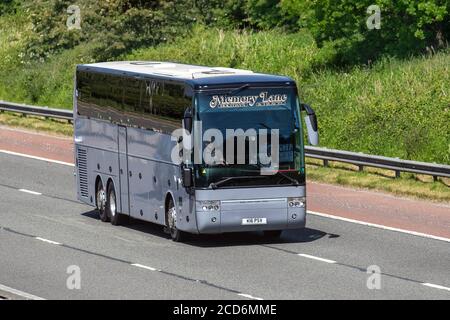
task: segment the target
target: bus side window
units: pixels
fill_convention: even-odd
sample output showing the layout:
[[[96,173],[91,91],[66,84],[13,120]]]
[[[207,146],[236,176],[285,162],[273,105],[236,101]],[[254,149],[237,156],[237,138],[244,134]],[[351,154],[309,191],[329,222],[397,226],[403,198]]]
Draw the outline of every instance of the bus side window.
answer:
[[[186,88],[183,85],[174,83],[150,81],[146,83],[144,97],[141,104],[142,111],[146,120],[146,128],[169,134],[171,134],[174,130],[182,127],[182,121],[186,107],[191,105],[191,98],[187,98],[184,93]]]
[[[172,84],[166,83],[164,89],[161,106],[161,115],[178,124],[181,126],[181,122],[184,116],[184,113],[187,106],[186,98],[184,93],[185,91],[184,86],[179,84]]]
[[[124,82],[123,89],[124,87],[123,100],[123,107],[124,115],[120,122],[124,124],[128,123],[132,119],[134,120],[142,118],[140,114],[142,110],[141,109],[141,99],[142,95],[141,92],[144,85],[143,80],[135,78],[127,78]]]

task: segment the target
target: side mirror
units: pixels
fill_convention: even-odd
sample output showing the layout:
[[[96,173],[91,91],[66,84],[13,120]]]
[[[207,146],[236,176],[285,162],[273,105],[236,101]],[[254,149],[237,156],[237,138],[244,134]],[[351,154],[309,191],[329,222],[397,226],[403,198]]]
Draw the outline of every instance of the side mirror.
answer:
[[[305,110],[307,114],[304,119],[307,127],[308,140],[309,144],[314,145],[318,145],[319,141],[318,128],[318,124],[316,115],[314,111],[309,105],[305,104],[302,105],[302,106],[304,110]]]
[[[183,167],[182,170],[182,176],[183,182],[182,180],[183,186],[183,187],[188,188],[192,187],[193,185],[193,181],[192,168]]]
[[[192,114],[192,110],[191,108],[187,108],[185,111],[184,115],[183,122],[184,129],[188,131],[190,133],[192,132],[193,118]]]

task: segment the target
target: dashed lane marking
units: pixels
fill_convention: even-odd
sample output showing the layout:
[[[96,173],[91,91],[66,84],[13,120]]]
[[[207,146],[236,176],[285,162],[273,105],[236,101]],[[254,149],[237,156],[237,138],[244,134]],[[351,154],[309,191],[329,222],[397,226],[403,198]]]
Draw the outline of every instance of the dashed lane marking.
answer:
[[[132,265],[132,266],[148,270],[153,271],[161,271],[157,269],[152,267],[140,264],[134,263],[130,265]]]
[[[37,192],[25,189],[18,189],[18,191],[34,195],[42,195],[42,193]]]
[[[256,297],[248,294],[240,293],[237,295],[243,297],[250,299],[257,300],[263,300],[263,298]]]
[[[305,254],[299,253],[301,254],[297,254],[297,255],[302,257],[311,259],[327,263],[332,264],[336,263],[336,261],[323,258],[311,255]]]
[[[448,287],[443,286],[430,283],[422,283],[422,285],[433,288],[443,290],[450,291],[450,288]]]
[[[55,245],[61,245],[61,243],[50,240],[44,238],[38,237],[36,237],[34,238],[40,241]]]

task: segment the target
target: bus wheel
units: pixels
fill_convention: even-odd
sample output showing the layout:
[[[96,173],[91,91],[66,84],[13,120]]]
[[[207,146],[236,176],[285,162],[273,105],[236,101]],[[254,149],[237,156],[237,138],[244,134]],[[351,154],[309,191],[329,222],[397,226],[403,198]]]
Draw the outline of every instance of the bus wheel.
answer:
[[[264,231],[264,236],[268,238],[279,238],[281,236],[282,232],[282,230],[266,230],[268,231]]]
[[[99,217],[101,221],[106,222],[108,221],[108,216],[106,212],[106,194],[105,192],[101,181],[99,181],[97,185],[96,196],[96,202],[97,210],[99,214]]]
[[[185,236],[184,232],[177,229],[176,225],[177,221],[177,216],[176,209],[174,204],[173,199],[170,199],[168,203],[167,212],[167,216],[168,226],[172,240],[176,242],[180,242],[184,240]]]
[[[115,189],[113,183],[109,183],[108,187],[107,198],[107,208],[106,206],[108,218],[109,217],[112,225],[120,225],[122,220],[121,217],[122,215],[118,212],[117,211],[117,205]]]

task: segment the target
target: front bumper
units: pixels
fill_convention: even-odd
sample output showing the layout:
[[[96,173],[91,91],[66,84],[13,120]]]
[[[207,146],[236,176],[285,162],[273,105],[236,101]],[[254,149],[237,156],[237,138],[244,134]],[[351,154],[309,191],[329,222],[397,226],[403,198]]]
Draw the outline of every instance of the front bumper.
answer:
[[[306,221],[306,207],[295,207],[293,208],[288,206],[288,197],[304,197],[305,193],[304,185],[300,187],[272,188],[263,188],[266,190],[250,189],[243,189],[239,190],[235,189],[203,190],[195,196],[199,200],[213,200],[220,201],[220,210],[214,211],[203,211],[197,208],[195,213],[196,215],[198,233],[215,233],[238,232],[293,229],[304,228]],[[243,219],[258,218],[265,220],[266,224],[243,224]],[[273,195],[270,197],[264,197],[267,195]],[[256,198],[255,194],[261,196]]]

